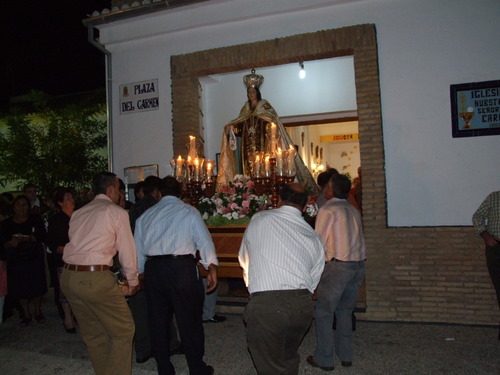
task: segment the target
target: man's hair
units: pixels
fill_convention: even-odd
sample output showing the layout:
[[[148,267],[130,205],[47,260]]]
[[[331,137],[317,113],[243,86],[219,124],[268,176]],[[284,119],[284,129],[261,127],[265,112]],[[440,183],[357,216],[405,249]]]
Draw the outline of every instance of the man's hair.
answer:
[[[279,195],[282,201],[290,203],[298,206],[303,209],[307,201],[308,197],[306,192],[298,191],[292,188],[289,184],[286,184],[281,187]]]
[[[346,176],[342,174],[335,174],[331,177],[330,181],[334,195],[334,197],[342,199],[346,199],[348,198],[351,187],[351,183],[350,179]]]
[[[143,194],[144,192],[144,181],[140,181],[136,183],[134,187],[134,194],[136,202],[138,200],[139,200],[138,194],[141,189],[143,190]]]
[[[56,208],[60,208],[59,202],[63,202],[64,201],[64,197],[66,193],[70,193],[73,194],[72,190],[66,187],[57,187],[54,191],[52,195],[52,200]]]
[[[319,174],[317,178],[317,183],[322,189],[330,180],[332,175],[337,174],[339,173],[337,169],[333,168],[329,168],[329,169]]]
[[[125,191],[126,189],[126,187],[124,181],[120,178],[118,178],[119,182],[119,189]]]
[[[179,197],[181,193],[181,186],[177,179],[171,176],[167,176],[161,180],[161,183],[159,187],[160,192],[163,197],[166,196],[172,196]]]
[[[101,172],[96,175],[93,180],[92,189],[95,195],[100,194],[106,194],[107,190],[108,187],[114,185],[117,177],[114,173],[110,172]]]
[[[23,187],[23,191],[24,193],[27,189],[34,188],[36,189],[36,186],[32,183],[26,183]]]
[[[155,176],[148,176],[143,182],[143,191],[144,195],[148,195],[152,194],[155,190],[158,190],[162,181],[159,177]]]

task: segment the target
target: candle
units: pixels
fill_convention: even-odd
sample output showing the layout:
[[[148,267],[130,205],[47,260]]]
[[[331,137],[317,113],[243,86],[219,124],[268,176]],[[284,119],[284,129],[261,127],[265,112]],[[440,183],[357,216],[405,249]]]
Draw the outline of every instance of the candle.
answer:
[[[277,129],[276,124],[272,123],[271,124],[271,152],[274,153],[276,152],[276,148],[277,144],[276,139],[276,133]]]
[[[292,145],[290,145],[290,147],[288,151],[287,150],[287,155],[288,163],[294,163],[295,156],[296,152],[295,147]]]
[[[269,171],[270,173],[270,157],[271,156],[267,155],[265,157],[265,169],[266,175]]]
[[[254,167],[254,171],[255,177],[260,177],[261,169],[261,159],[259,154],[256,154],[255,156]]]
[[[294,146],[292,145],[290,145],[290,147],[287,152],[287,174],[290,175],[290,176],[295,174],[295,159],[296,151]]]
[[[276,154],[276,170],[279,176],[280,175],[281,177],[283,170],[283,155],[282,151],[280,147],[278,147],[278,150]]]
[[[192,136],[189,136],[190,141],[189,146],[189,152],[188,154],[192,161],[193,160],[196,158],[197,158],[196,143],[196,137]]]
[[[175,177],[181,177],[182,175],[182,168],[184,163],[184,159],[183,159],[180,154],[179,156],[176,160],[176,166],[175,173]]]
[[[207,161],[207,176],[211,176],[212,170],[213,166],[212,168],[212,163],[211,161]]]
[[[199,158],[195,158],[194,161],[195,175],[195,179],[197,179],[199,178],[200,170],[200,162]]]

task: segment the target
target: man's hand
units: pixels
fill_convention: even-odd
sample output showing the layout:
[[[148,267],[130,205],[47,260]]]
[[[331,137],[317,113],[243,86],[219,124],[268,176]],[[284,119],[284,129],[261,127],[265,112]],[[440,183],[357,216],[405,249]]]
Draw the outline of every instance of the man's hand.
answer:
[[[139,290],[139,286],[134,286],[132,287],[127,284],[120,284],[121,291],[124,296],[131,296],[135,294]]]
[[[481,233],[481,237],[483,238],[484,242],[487,247],[492,247],[498,245],[499,242],[500,244],[500,239],[498,239],[496,238],[486,231],[485,231]]]
[[[208,268],[209,272],[207,276],[207,288],[206,292],[207,294],[215,290],[217,286],[218,281],[217,278],[217,268],[214,264],[210,264]]]

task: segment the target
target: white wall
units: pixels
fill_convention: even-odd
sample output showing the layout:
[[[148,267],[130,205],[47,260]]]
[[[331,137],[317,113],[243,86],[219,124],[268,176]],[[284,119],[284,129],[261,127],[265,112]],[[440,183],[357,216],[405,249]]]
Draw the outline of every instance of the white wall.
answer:
[[[121,175],[125,166],[159,163],[161,176],[169,173],[168,161],[172,156],[170,77],[169,58],[173,55],[321,30],[366,23],[375,23],[377,32],[387,186],[387,201],[389,226],[470,225],[470,216],[488,192],[500,189],[499,161],[500,157],[499,136],[468,138],[451,138],[449,85],[499,79],[500,48],[498,43],[500,8],[499,0],[480,0],[473,2],[466,0],[361,0],[357,1],[297,0],[214,0],[207,2],[99,26],[101,41],[113,54],[113,122],[115,171]],[[117,98],[119,84],[139,81],[159,78],[161,110],[120,116]],[[230,109],[236,114],[243,101],[243,96],[238,106]]]

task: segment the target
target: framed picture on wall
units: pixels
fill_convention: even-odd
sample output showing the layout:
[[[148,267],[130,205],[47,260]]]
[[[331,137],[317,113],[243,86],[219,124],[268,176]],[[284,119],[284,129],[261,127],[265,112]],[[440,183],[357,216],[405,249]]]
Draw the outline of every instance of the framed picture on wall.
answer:
[[[143,181],[146,177],[151,176],[159,176],[159,168],[158,164],[150,164],[152,165],[134,166],[124,168],[124,173],[126,189],[126,199],[130,200],[135,203],[134,194],[135,187],[138,182]]]
[[[500,80],[482,82],[455,84],[450,86],[452,129],[452,135],[454,138],[459,137],[469,137],[500,134]]]

